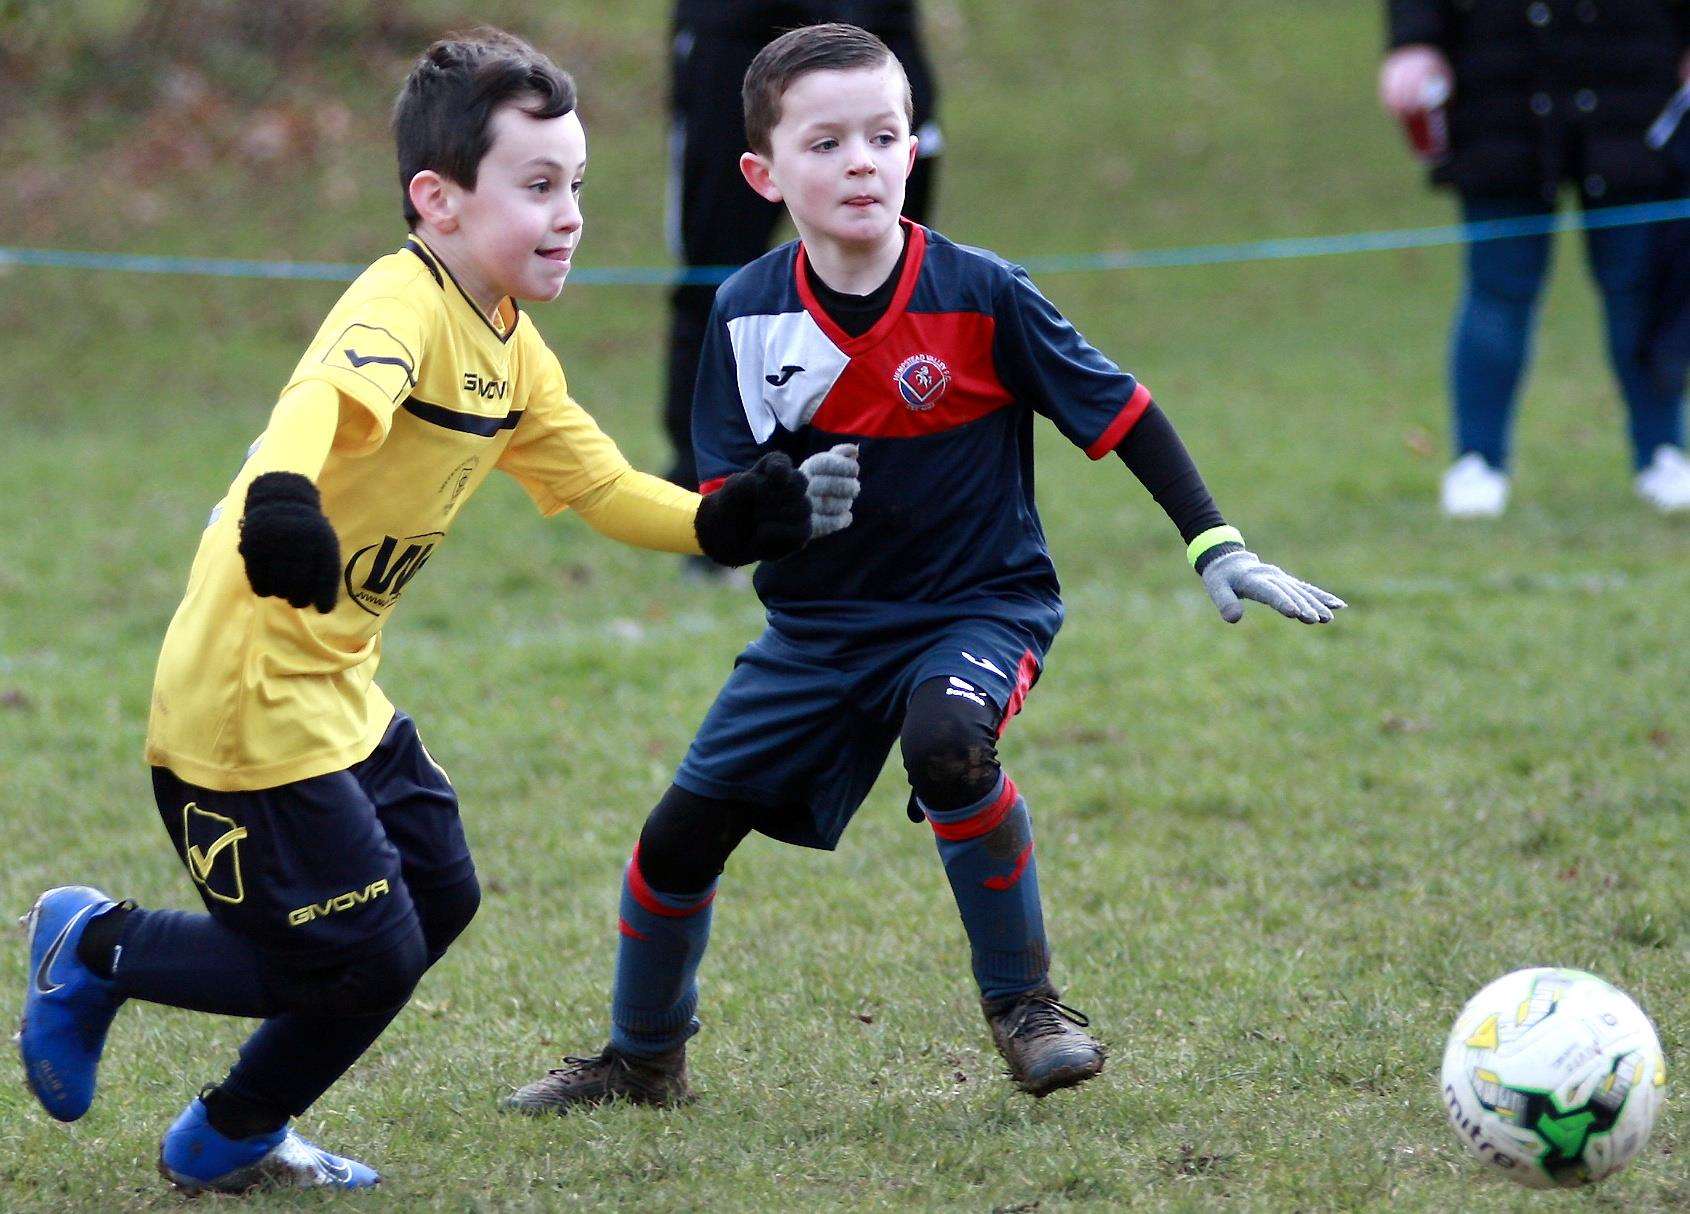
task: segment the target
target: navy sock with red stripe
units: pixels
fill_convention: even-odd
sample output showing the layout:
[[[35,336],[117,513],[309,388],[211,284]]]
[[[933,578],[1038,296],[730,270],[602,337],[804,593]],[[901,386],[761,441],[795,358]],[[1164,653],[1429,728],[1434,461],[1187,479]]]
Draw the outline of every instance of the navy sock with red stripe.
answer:
[[[1003,774],[989,794],[973,804],[942,812],[920,805],[935,833],[937,846],[971,945],[973,972],[984,999],[995,1000],[1033,990],[1046,980],[1049,964],[1033,851],[1033,835],[1028,807],[1011,780]]]
[[[698,1031],[696,974],[708,942],[716,882],[695,894],[672,894],[651,888],[641,873],[638,846],[625,871],[620,904],[619,945],[613,990],[611,1045],[619,1051],[646,1057],[676,1049]]]

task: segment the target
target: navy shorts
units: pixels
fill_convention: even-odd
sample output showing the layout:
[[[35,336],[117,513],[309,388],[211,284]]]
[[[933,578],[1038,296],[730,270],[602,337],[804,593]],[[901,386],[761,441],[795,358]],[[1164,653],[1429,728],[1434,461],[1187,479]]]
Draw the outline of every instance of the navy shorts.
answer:
[[[401,711],[394,718],[372,755],[346,770],[257,791],[221,792],[185,783],[164,767],[153,767],[154,796],[166,829],[212,917],[274,955],[326,959],[381,950],[415,927],[412,892],[447,886],[466,879],[474,870],[453,786],[423,745],[410,718]]]
[[[769,628],[741,654],[675,775],[675,784],[700,796],[751,802],[771,811],[757,829],[786,842],[831,850],[877,779],[900,732],[910,695],[919,684],[938,677],[952,681],[954,695],[987,698],[1002,712],[999,733],[1017,711],[1043,665],[1043,652],[1028,632],[993,620],[969,620],[909,637],[833,647],[825,657]]]

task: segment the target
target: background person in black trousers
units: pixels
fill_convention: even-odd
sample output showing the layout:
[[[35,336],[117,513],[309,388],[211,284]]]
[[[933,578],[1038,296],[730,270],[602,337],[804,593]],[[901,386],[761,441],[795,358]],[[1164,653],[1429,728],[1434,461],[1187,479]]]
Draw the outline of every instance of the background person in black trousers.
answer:
[[[942,144],[936,120],[936,87],[918,35],[917,0],[676,0],[671,71],[671,172],[669,186],[669,241],[685,267],[745,264],[767,251],[783,208],[756,195],[740,176],[739,156],[747,150],[741,91],[744,75],[759,49],[790,28],[830,21],[849,21],[878,35],[903,62],[912,87],[918,159],[908,185],[905,214],[923,224],[930,219],[937,159]],[[675,456],[667,479],[690,490],[699,488],[691,440],[691,405],[701,348],[716,288],[708,285],[679,285],[672,293],[664,425]],[[728,572],[705,559],[688,561],[688,569],[704,577]]]

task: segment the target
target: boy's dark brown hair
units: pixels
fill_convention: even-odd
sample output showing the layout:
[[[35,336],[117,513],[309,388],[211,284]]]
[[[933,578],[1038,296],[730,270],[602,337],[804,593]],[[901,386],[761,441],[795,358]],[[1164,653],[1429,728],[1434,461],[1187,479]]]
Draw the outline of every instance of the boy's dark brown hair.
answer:
[[[781,98],[798,78],[815,71],[881,67],[889,61],[903,74],[902,65],[882,40],[865,29],[845,23],[826,23],[792,29],[767,45],[757,54],[747,71],[742,92],[746,133],[751,150],[766,157],[771,151],[771,133],[781,117]],[[904,79],[904,108],[907,120],[913,122],[913,100],[907,74]]]
[[[514,35],[486,27],[437,41],[427,49],[412,68],[394,104],[393,121],[405,219],[413,230],[421,218],[409,198],[409,182],[422,170],[432,170],[468,189],[475,189],[479,165],[491,146],[489,122],[498,105],[512,103],[535,118],[555,118],[571,112],[577,103],[574,81],[545,55]]]

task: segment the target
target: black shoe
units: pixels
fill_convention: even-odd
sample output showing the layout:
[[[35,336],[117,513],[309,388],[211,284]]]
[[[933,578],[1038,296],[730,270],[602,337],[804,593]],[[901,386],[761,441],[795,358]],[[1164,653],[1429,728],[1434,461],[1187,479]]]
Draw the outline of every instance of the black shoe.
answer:
[[[1021,1089],[1037,1097],[1087,1081],[1103,1071],[1105,1056],[1104,1047],[1084,1031],[1090,1022],[1084,1014],[1059,1002],[1058,993],[1048,982],[1031,992],[993,1002],[981,1001],[996,1047],[1009,1065],[1010,1076]]]
[[[608,1045],[600,1055],[592,1057],[565,1057],[563,1067],[550,1070],[545,1077],[521,1088],[501,1101],[501,1109],[533,1115],[568,1112],[571,1108],[591,1106],[614,1100],[669,1108],[695,1099],[687,1080],[685,1045],[661,1055],[646,1057],[625,1054]]]

